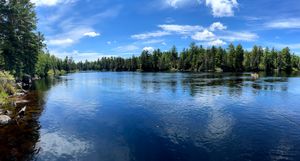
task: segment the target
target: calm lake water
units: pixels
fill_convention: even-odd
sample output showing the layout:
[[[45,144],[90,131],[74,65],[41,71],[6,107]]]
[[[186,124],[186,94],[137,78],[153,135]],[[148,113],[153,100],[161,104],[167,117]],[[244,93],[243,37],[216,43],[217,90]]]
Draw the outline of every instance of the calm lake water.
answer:
[[[263,76],[256,80],[252,79],[249,73],[239,74],[218,74],[164,73],[91,72],[70,74],[55,80],[42,80],[35,82],[34,89],[29,96],[28,111],[23,122],[18,126],[12,125],[0,129],[0,160],[63,160],[110,161],[209,161],[288,160],[300,160],[300,77],[295,76],[289,77],[274,76],[270,77]]]

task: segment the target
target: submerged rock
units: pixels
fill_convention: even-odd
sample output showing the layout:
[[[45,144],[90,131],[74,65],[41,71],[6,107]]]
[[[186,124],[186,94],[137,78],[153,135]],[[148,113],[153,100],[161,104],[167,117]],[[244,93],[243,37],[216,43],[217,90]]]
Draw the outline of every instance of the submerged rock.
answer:
[[[4,125],[8,124],[11,120],[11,118],[9,116],[5,115],[0,115],[0,125]]]

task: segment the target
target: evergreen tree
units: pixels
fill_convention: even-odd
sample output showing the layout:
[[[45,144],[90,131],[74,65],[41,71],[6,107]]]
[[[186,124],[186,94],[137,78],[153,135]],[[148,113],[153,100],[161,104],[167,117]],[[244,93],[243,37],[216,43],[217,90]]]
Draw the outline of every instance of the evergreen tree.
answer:
[[[235,71],[239,71],[239,72],[244,70],[243,64],[244,58],[244,52],[243,48],[240,44],[236,47],[235,54]]]
[[[42,36],[36,30],[36,15],[34,9],[34,5],[28,0],[12,0],[8,1],[4,0],[0,0],[0,11],[1,15],[0,24],[1,28],[0,28],[2,56],[4,60],[4,69],[9,70],[15,74],[15,76],[21,76],[23,73],[33,75],[35,72],[35,65],[38,59],[38,55],[43,46],[42,42],[43,40]]]

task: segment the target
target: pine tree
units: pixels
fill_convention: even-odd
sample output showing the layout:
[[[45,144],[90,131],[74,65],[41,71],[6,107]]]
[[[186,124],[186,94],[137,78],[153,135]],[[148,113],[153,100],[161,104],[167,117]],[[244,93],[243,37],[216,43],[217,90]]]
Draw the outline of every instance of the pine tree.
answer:
[[[244,58],[244,52],[243,48],[240,44],[236,47],[235,54],[235,71],[239,71],[240,72],[244,70],[243,64]]]

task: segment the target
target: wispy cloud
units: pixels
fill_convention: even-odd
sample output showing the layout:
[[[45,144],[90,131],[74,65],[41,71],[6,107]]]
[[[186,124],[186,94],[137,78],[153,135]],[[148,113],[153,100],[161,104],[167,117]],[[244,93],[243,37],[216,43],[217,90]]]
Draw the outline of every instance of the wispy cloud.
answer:
[[[272,46],[277,46],[275,47],[282,48],[289,47],[291,49],[296,50],[300,50],[300,43],[271,43]]]
[[[100,58],[105,57],[117,56],[118,55],[111,54],[107,54],[99,52],[87,52],[75,50],[69,52],[67,51],[52,50],[51,53],[52,54],[58,57],[63,59],[64,58],[67,56],[70,57],[72,57],[75,62],[83,61],[87,60],[90,61],[94,61],[98,59],[102,59]]]
[[[49,45],[56,46],[66,46],[70,45],[74,43],[74,40],[70,39],[71,38],[68,38],[64,39],[51,39],[45,42]]]
[[[192,5],[197,3],[201,3],[201,0],[164,0],[163,2],[165,5],[176,9],[177,8],[179,8],[185,6]]]
[[[163,30],[167,32],[172,32],[185,35],[198,31],[202,30],[203,28],[202,26],[194,25],[196,26],[188,25],[177,25],[171,24],[167,24],[165,25],[161,25],[157,26],[159,27]]]
[[[294,29],[292,28],[299,29],[300,27],[300,18],[289,18],[285,19],[281,19],[272,21],[265,23],[265,27],[269,28],[286,29]]]
[[[95,31],[94,26],[96,24],[104,20],[104,19],[111,18],[117,16],[120,11],[120,7],[118,6],[107,10],[105,10],[87,18],[72,16],[69,17],[64,19],[62,15],[58,16],[54,16],[54,17],[50,22],[46,22],[47,26],[55,26],[55,30],[54,34],[46,34],[46,44],[48,44],[50,48],[53,47],[58,48],[56,47],[63,48],[68,47],[80,42],[81,39],[85,37],[92,37],[90,38],[96,37],[101,35],[100,33]],[[64,11],[60,9],[59,9],[57,14],[59,14]]]
[[[144,39],[154,38],[159,37],[166,36],[171,34],[170,32],[162,31],[154,31],[156,32],[151,32],[140,34],[136,34],[131,36],[132,38],[137,39],[143,40]]]
[[[235,31],[227,31],[223,33],[224,34],[218,37],[221,38],[221,39],[233,42],[234,41],[254,41],[258,39],[260,37],[257,34],[249,32],[242,31],[236,32],[238,31],[233,32]]]
[[[35,4],[35,5],[39,7],[40,6],[53,6],[64,3],[64,4],[71,3],[75,2],[75,0],[31,0],[31,2]]]
[[[140,34],[131,36],[132,38],[137,39],[141,39],[146,40],[155,37],[161,37],[169,35],[174,36],[183,36],[186,38],[190,37],[193,41],[194,40],[204,43],[202,44],[213,45],[217,45],[215,46],[224,45],[228,43],[226,41],[232,42],[237,41],[253,41],[258,39],[260,37],[256,34],[251,32],[243,31],[233,31],[227,30],[227,26],[226,26],[220,22],[214,22],[208,27],[204,27],[197,25],[191,26],[193,25],[186,25],[170,24],[158,25],[158,26],[161,30],[155,32],[149,33]],[[150,41],[152,40],[147,40]]]
[[[94,32],[88,32],[83,34],[85,35],[83,36],[94,37],[100,36],[100,33]]]
[[[165,42],[165,40],[159,39],[150,39],[152,40],[147,40],[142,42],[142,44],[164,44]]]
[[[131,44],[130,45],[120,46],[114,49],[115,51],[120,52],[133,52],[138,50],[140,48],[138,46]]]
[[[86,36],[91,37],[95,36],[96,32],[93,31],[93,28],[89,27],[81,26],[77,26],[79,27],[74,28],[67,32],[55,35],[56,36],[51,36],[47,39],[46,43],[51,46],[63,47],[67,47],[76,43],[80,41],[79,40]]]

